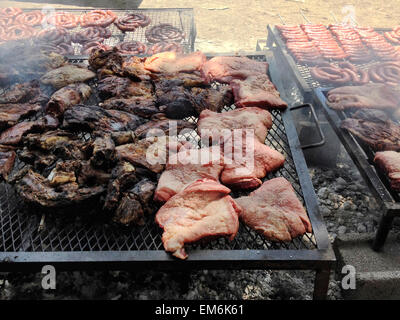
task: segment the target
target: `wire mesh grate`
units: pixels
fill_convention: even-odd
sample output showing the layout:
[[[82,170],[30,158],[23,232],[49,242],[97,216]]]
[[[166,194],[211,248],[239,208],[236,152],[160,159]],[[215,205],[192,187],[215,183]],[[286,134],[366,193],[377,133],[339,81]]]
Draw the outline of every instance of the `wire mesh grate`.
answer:
[[[38,228],[42,214],[40,210],[24,207],[12,186],[2,183],[0,187],[0,252],[15,252],[19,251],[30,252],[100,251],[125,251],[164,250],[161,239],[162,231],[156,224],[153,215],[146,216],[144,225],[125,228],[106,222],[102,219],[97,219],[99,212],[93,209],[71,216],[66,217],[60,213],[46,214],[44,229],[39,232]],[[188,250],[194,249],[227,250],[288,250],[317,249],[316,243],[313,233],[299,237],[289,242],[274,242],[268,241],[261,235],[240,222],[240,228],[235,238],[231,241],[222,237],[206,243],[201,242],[187,246]],[[275,172],[268,174],[263,181],[282,176],[289,180],[304,206],[304,199],[298,176],[286,134],[285,127],[280,110],[271,110],[273,124],[264,143],[285,155],[286,160],[284,166]],[[186,133],[178,138],[189,140],[198,144],[200,139],[195,130]],[[248,192],[232,192],[234,198],[248,194]],[[249,58],[265,61],[265,55],[256,55]],[[224,111],[232,110],[236,106],[227,106]],[[185,120],[197,122],[195,116]],[[81,63],[83,59],[75,59],[74,62]],[[291,112],[287,110],[283,112]]]
[[[143,43],[150,47],[152,44],[148,42],[145,36],[146,30],[156,25],[163,23],[171,24],[173,26],[183,31],[185,36],[181,43],[182,47],[186,53],[194,51],[194,45],[196,34],[194,19],[193,9],[189,8],[176,8],[172,9],[166,8],[161,9],[129,9],[125,10],[119,9],[112,9],[113,12],[119,17],[132,13],[140,13],[146,15],[151,19],[151,23],[145,27],[140,27],[133,31],[125,32],[121,31],[114,23],[107,27],[111,32],[112,36],[109,38],[104,40],[103,44],[110,46],[114,46],[121,42],[128,41],[138,41]],[[55,11],[69,12],[77,16],[84,14],[91,11],[91,9],[55,9]],[[75,55],[81,55],[82,45],[73,42],[74,52]],[[79,25],[72,29],[68,30],[70,34],[79,32],[85,29]],[[24,9],[24,11],[31,11],[36,9]]]

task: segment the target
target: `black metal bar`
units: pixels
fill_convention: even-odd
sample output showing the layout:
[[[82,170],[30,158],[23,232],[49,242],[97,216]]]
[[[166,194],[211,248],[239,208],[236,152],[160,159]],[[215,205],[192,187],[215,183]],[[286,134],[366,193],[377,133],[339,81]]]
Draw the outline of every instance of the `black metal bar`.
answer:
[[[307,149],[317,147],[322,145],[325,144],[325,138],[319,123],[319,121],[315,111],[312,105],[313,104],[302,104],[304,105],[295,106],[290,108],[291,111],[304,108],[310,108],[314,121],[315,124],[321,140],[318,142],[310,144],[305,145],[301,145],[302,150],[303,149]]]
[[[330,275],[330,269],[328,268],[326,269],[319,269],[316,271],[316,275],[315,277],[313,299],[316,300],[324,300],[326,299],[329,285]]]
[[[62,270],[74,270],[78,264],[80,269],[98,269],[98,270],[119,268],[124,269],[146,269],[150,268],[160,270],[178,270],[225,269],[229,270],[242,269],[299,269],[310,270],[318,268],[326,269],[333,265],[334,257],[331,250],[205,250],[195,250],[191,252],[187,260],[183,261],[175,258],[164,251],[159,250],[145,251],[119,251],[75,252],[14,252],[0,253],[0,272],[19,271],[34,271],[49,263]]]
[[[384,211],[381,218],[372,247],[374,251],[380,251],[384,245],[386,241],[389,231],[391,230],[394,217],[390,212],[390,210],[384,210]]]

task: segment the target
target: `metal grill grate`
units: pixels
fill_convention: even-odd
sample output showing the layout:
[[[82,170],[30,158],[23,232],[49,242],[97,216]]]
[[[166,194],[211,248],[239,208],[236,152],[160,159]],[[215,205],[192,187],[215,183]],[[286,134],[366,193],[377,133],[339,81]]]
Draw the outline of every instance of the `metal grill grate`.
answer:
[[[140,27],[132,32],[123,32],[113,24],[107,27],[111,31],[112,35],[109,39],[105,39],[103,43],[110,46],[114,46],[121,42],[128,41],[139,41],[149,46],[152,46],[146,39],[145,34],[146,30],[161,23],[168,23],[185,32],[185,38],[181,43],[186,53],[194,51],[194,44],[196,36],[196,31],[194,21],[193,9],[187,8],[178,8],[170,9],[166,8],[164,9],[134,9],[130,10],[110,9],[119,17],[131,13],[140,13],[150,17],[151,23],[145,28]],[[54,9],[57,11],[69,12],[78,16],[91,11],[93,9]],[[73,46],[75,55],[80,55],[82,46],[79,44],[74,43]],[[79,25],[76,28],[69,30],[71,34],[85,29]],[[24,11],[31,11],[36,9],[24,9]]]
[[[47,214],[45,222],[46,227],[43,231],[38,231],[42,211],[23,207],[20,200],[11,186],[4,183],[0,185],[0,252],[29,252],[102,251],[130,251],[163,250],[161,239],[162,230],[155,224],[153,215],[146,217],[145,226],[136,226],[125,229],[95,218],[99,214],[94,210],[82,213],[78,216],[66,217],[59,213]],[[271,242],[245,225],[240,224],[239,232],[233,241],[222,238],[206,243],[200,243],[187,246],[189,251],[196,249],[223,250],[245,250],[249,249],[258,250],[290,250],[317,249],[316,241],[313,233],[297,238],[290,242]],[[272,113],[273,125],[266,139],[266,144],[284,154],[286,158],[284,166],[275,172],[269,174],[264,180],[282,176],[291,182],[299,198],[305,204],[302,191],[286,133],[281,111],[273,109]],[[195,130],[178,137],[198,143],[200,139]],[[265,55],[256,55],[249,58],[265,61]],[[236,197],[248,194],[248,192],[234,192],[231,196]],[[82,63],[85,59],[71,59],[70,61],[76,63]],[[235,106],[228,106],[223,111],[233,110]],[[197,118],[191,117],[186,120],[196,122]]]
[[[274,27],[268,26],[269,41],[276,45],[275,46],[278,59],[284,63],[292,74],[303,93],[309,92],[313,89],[328,86],[325,84],[321,83],[312,77],[310,71],[310,67],[306,64],[301,64],[296,62],[287,48],[285,43],[282,39],[278,30]],[[380,63],[380,61],[373,60],[369,62],[361,64],[353,63],[356,67],[365,70],[376,64]],[[338,61],[331,60],[327,62],[337,65]],[[387,29],[375,29],[379,32],[383,32],[388,30]],[[344,58],[342,61],[346,61]],[[328,85],[332,87],[332,84]]]

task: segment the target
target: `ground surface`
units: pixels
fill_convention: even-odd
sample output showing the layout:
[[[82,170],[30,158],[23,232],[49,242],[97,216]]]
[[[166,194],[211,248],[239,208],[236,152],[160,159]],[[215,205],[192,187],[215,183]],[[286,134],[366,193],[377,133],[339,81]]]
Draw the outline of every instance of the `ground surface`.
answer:
[[[147,272],[143,273],[114,271],[110,272],[65,272],[57,274],[57,288],[54,292],[41,290],[41,274],[20,274],[12,273],[0,274],[0,299],[96,299],[100,298],[113,299],[310,299],[312,295],[314,274],[310,272],[264,271],[203,271],[186,274],[174,273]],[[335,0],[320,1],[316,0],[294,1],[282,0],[276,1],[254,0],[229,1],[217,0],[190,1],[176,0],[143,0],[141,8],[162,7],[193,7],[195,11],[195,20],[197,28],[197,39],[196,48],[209,52],[251,51],[255,49],[257,39],[267,38],[266,25],[282,23],[279,14],[288,25],[306,22],[298,10],[303,9],[305,16],[313,23],[319,22],[329,24],[335,21],[331,13],[340,21],[346,16],[346,5],[354,5],[355,20],[360,24],[381,27],[386,27],[398,24],[400,20],[400,11],[396,9],[399,0],[378,1],[366,0],[361,1]],[[310,173],[321,204],[321,211],[326,222],[332,241],[337,234],[374,232],[380,215],[376,213],[376,204],[349,159],[344,157],[335,169],[310,168]],[[124,8],[129,7],[129,1],[57,1],[65,4],[51,4],[56,7],[79,5]],[[341,295],[338,283],[332,278],[328,295],[329,299],[340,299]],[[0,6],[39,7],[44,4],[25,2],[1,1]]]

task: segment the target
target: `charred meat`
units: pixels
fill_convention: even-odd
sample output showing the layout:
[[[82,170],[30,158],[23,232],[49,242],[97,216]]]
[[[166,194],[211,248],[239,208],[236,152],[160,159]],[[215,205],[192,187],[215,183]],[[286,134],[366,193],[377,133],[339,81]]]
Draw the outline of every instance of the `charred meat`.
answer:
[[[50,71],[43,75],[39,80],[44,84],[48,84],[53,86],[54,88],[59,89],[66,86],[70,84],[84,82],[94,78],[96,74],[86,68],[75,65],[66,65],[59,68]]]
[[[1,133],[0,138],[0,144],[15,145],[19,144],[23,136],[33,131],[38,132],[55,129],[57,128],[59,123],[57,119],[49,115],[47,115],[35,121],[27,121],[21,122],[6,130]]]
[[[358,110],[353,116],[342,121],[341,128],[346,129],[347,130],[372,147],[376,151],[385,151],[389,150],[400,151],[400,126],[389,118],[387,114],[381,110],[370,109],[366,110]]]
[[[87,85],[83,83],[75,83],[62,88],[54,93],[47,104],[46,108],[46,112],[56,117],[58,117],[64,114],[65,110],[84,101],[84,100],[88,99],[91,93],[91,88]]]

